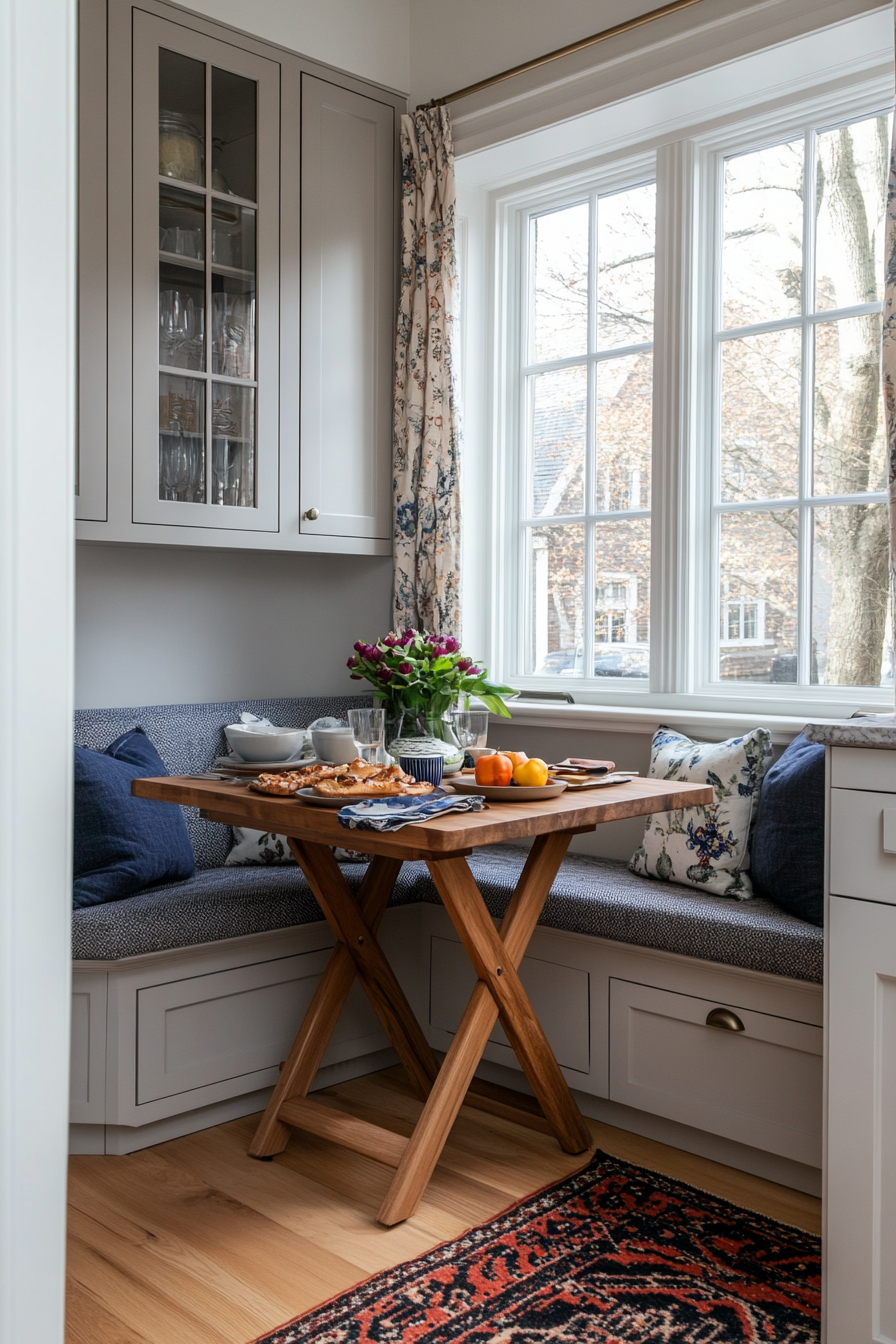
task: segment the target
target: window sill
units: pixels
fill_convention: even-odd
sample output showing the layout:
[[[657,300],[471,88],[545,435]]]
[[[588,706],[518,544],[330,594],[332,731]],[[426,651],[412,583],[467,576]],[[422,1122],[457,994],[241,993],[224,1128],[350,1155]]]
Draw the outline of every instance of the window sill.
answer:
[[[514,724],[530,727],[575,728],[590,731],[653,734],[661,723],[698,739],[722,740],[760,726],[768,728],[776,745],[787,745],[807,723],[837,723],[850,716],[851,708],[834,717],[812,712],[773,714],[758,710],[746,712],[729,709],[703,710],[683,706],[651,707],[560,703],[527,701],[512,701],[509,706]],[[491,723],[497,726],[507,721],[491,715]],[[890,708],[889,704],[867,708]]]

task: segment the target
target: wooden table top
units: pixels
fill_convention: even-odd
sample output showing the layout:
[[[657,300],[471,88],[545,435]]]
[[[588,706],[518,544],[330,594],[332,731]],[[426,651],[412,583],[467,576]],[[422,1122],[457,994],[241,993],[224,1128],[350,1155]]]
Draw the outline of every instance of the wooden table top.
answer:
[[[133,780],[132,795],[199,808],[208,819],[330,845],[344,845],[364,852],[408,859],[434,859],[471,852],[476,847],[523,839],[555,831],[587,832],[606,822],[714,802],[712,786],[635,777],[628,783],[575,793],[567,791],[552,799],[521,803],[489,802],[481,812],[451,813],[422,824],[410,824],[395,832],[353,831],[339,824],[337,810],[312,805],[294,797],[280,798],[255,792],[242,782],[234,784],[173,776]]]

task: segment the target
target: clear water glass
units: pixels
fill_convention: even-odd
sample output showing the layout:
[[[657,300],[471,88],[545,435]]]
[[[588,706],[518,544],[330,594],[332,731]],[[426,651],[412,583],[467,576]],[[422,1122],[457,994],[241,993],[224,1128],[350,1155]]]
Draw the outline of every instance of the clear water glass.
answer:
[[[489,711],[484,708],[474,710],[455,711],[452,720],[455,734],[460,745],[466,749],[486,746],[487,738]]]
[[[348,718],[354,741],[360,756],[364,761],[377,764],[384,749],[385,729],[385,709],[352,709],[348,711]]]

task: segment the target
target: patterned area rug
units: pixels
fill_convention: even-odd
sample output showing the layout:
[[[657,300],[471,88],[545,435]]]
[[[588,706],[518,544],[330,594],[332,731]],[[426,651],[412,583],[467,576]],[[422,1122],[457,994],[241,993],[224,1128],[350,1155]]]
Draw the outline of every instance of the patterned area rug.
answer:
[[[598,1152],[587,1168],[419,1258],[382,1273],[264,1337],[258,1344],[552,1344],[817,1344],[819,1339],[820,1239],[673,1180]]]

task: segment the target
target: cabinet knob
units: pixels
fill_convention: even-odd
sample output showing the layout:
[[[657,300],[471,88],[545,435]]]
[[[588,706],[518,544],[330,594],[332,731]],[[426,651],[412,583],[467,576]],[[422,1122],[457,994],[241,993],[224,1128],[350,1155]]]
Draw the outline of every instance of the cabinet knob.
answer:
[[[319,510],[316,508],[312,508],[303,513],[303,518],[312,521],[316,521],[319,516]]]
[[[743,1022],[735,1013],[728,1009],[722,1008],[715,1008],[709,1012],[706,1018],[706,1025],[740,1033],[745,1030]]]

